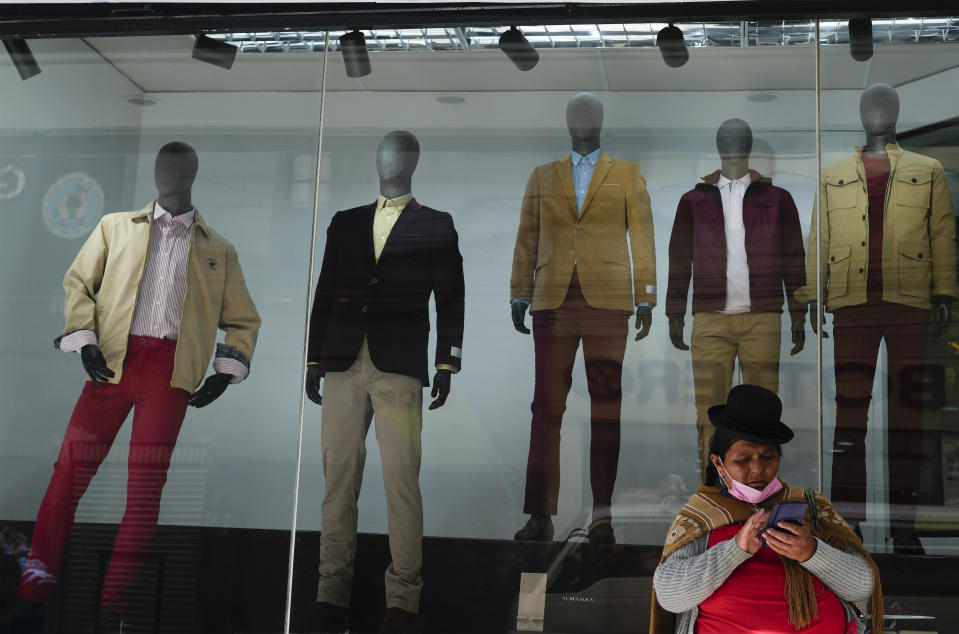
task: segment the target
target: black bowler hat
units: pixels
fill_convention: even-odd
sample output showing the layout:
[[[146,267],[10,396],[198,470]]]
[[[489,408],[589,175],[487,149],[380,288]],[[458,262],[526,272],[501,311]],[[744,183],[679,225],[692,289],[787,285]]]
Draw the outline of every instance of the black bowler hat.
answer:
[[[738,439],[764,444],[777,445],[788,443],[794,436],[793,431],[780,420],[782,412],[782,404],[777,394],[765,388],[754,385],[745,384],[735,386],[730,390],[725,404],[712,406],[708,410],[708,415],[711,422],[717,429]]]

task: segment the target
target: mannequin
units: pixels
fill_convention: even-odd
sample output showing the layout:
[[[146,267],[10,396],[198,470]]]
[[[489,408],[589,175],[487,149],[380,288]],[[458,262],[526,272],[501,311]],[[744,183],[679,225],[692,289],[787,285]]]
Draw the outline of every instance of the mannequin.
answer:
[[[435,297],[437,342],[430,411],[443,406],[451,392],[451,376],[461,368],[465,286],[456,232],[450,214],[423,206],[412,197],[412,177],[421,152],[416,137],[406,130],[387,133],[377,148],[376,159],[380,195],[375,203],[337,213],[331,222],[310,320],[306,396],[322,408],[322,449],[325,478],[317,601],[295,616],[293,631],[347,632],[355,552],[357,504],[365,459],[365,436],[373,423],[384,467],[392,560],[386,572],[386,610],[380,631],[404,632],[417,630],[421,588],[423,511],[418,479],[421,456],[422,388],[429,385],[427,363],[430,294]]]
[[[511,318],[518,333],[530,334],[524,320],[527,309],[533,313],[533,330],[536,359],[536,374],[524,510],[531,518],[515,537],[520,540],[551,540],[553,533],[551,518],[556,512],[559,487],[559,434],[572,377],[572,362],[582,338],[591,402],[590,480],[593,493],[592,523],[589,530],[590,542],[610,544],[615,541],[611,523],[611,501],[618,463],[620,431],[621,375],[630,313],[636,311],[637,342],[649,334],[656,297],[655,260],[652,218],[644,179],[636,164],[609,157],[599,149],[604,114],[601,100],[589,93],[578,93],[567,102],[566,117],[572,152],[567,158],[538,167],[529,178],[514,251],[511,285]],[[627,248],[627,237],[633,250],[631,260]]]
[[[126,597],[154,531],[169,463],[188,405],[203,407],[221,395],[229,383],[246,379],[260,321],[246,287],[234,247],[208,226],[191,203],[191,187],[199,167],[196,152],[184,142],[172,142],[160,149],[155,165],[156,199],[139,212],[107,214],[91,233],[64,278],[66,328],[54,345],[66,352],[79,352],[88,379],[70,419],[54,472],[39,511],[18,595],[24,601],[43,602],[51,598],[60,574],[75,509],[131,409],[133,413],[126,511],[120,524],[95,619],[94,631],[118,631],[123,628]],[[214,372],[198,389],[215,347]],[[216,329],[225,330],[224,343],[216,344]]]
[[[748,167],[753,143],[752,129],[742,119],[729,119],[719,126],[715,139],[722,166],[680,199],[670,239],[670,266],[667,302],[670,341],[676,349],[690,350],[682,338],[689,286],[693,279],[693,313],[692,356],[697,414],[697,441],[701,472],[705,475],[712,432],[707,409],[724,401],[733,381],[734,362],[738,357],[744,381],[777,392],[784,288],[791,312],[792,356],[803,349],[805,342],[805,307],[791,296],[805,281],[803,269],[804,253],[798,213],[791,195]]]
[[[948,185],[941,165],[933,159],[901,149],[895,138],[900,99],[894,87],[879,82],[862,91],[859,111],[867,142],[852,155],[823,168],[821,200],[828,212],[820,241],[822,259],[818,266],[814,257],[807,259],[807,278],[813,279],[817,268],[822,278],[825,307],[818,306],[815,285],[797,291],[797,298],[810,304],[810,318],[814,331],[824,320],[824,309],[833,313],[834,358],[836,386],[836,426],[833,449],[831,498],[854,527],[866,518],[866,459],[865,438],[878,354],[883,339],[887,348],[889,501],[897,510],[891,521],[894,551],[905,554],[920,554],[924,551],[913,527],[923,456],[921,399],[913,398],[911,387],[923,373],[927,335],[942,336],[952,320],[951,302],[957,295],[955,225]],[[810,254],[814,253],[819,224],[815,211],[810,231]]]

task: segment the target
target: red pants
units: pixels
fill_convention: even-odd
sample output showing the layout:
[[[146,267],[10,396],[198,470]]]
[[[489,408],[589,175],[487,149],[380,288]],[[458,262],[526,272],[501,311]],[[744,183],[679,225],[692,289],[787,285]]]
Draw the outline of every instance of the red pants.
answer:
[[[593,308],[585,301],[575,271],[563,305],[554,310],[537,311],[532,318],[535,354],[535,382],[525,496],[524,513],[555,516],[557,510],[560,476],[560,431],[567,398],[572,382],[572,370],[579,343],[582,339],[588,388],[591,405],[590,478],[593,497],[593,518],[608,517],[617,472],[620,447],[621,377],[628,330],[628,316],[625,312]]]
[[[880,343],[884,338],[887,351],[888,403],[888,484],[892,527],[911,527],[914,519],[922,465],[922,390],[929,311],[890,303],[877,303],[838,309],[834,313],[834,356],[836,387],[836,425],[833,449],[831,499],[847,520],[860,521],[865,519],[866,487],[866,453],[865,442],[868,414]]]
[[[39,510],[33,534],[30,558],[42,562],[50,573],[59,578],[77,504],[110,449],[121,426],[132,408],[134,413],[128,465],[127,507],[119,527],[100,600],[120,612],[125,608],[126,592],[132,584],[156,526],[162,493],[171,457],[186,410],[187,391],[171,387],[176,341],[131,336],[120,383],[97,385],[87,382],[73,411],[49,485]],[[53,590],[39,590],[23,582],[17,594],[27,601],[46,601]]]

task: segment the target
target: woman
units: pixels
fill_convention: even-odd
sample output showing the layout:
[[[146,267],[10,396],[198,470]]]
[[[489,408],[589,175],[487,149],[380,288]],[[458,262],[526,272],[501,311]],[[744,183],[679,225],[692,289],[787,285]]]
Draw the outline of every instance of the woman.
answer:
[[[882,633],[882,598],[877,567],[859,540],[828,501],[819,494],[785,485],[777,478],[783,446],[794,434],[780,419],[783,407],[776,393],[754,385],[738,385],[730,391],[726,404],[709,408],[709,417],[715,429],[706,481],[684,507],[668,532],[661,561],[655,572],[650,633],[655,634],[755,634],[787,633],[844,634],[868,631],[852,602],[871,600],[872,634]],[[782,523],[763,532],[773,504],[784,501],[805,502],[810,506],[801,524]]]

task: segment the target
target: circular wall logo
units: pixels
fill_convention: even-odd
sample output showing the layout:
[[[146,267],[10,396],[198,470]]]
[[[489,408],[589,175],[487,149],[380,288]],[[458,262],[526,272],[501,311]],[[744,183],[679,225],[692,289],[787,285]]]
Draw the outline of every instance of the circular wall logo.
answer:
[[[84,236],[95,227],[104,210],[104,193],[98,182],[85,173],[75,172],[62,176],[47,190],[43,202],[43,219],[49,231],[60,239],[72,239]]]
[[[14,165],[10,164],[0,168],[0,200],[9,200],[15,198],[21,194],[24,189],[26,182],[26,176],[23,170]]]

